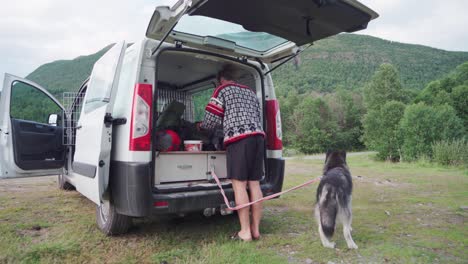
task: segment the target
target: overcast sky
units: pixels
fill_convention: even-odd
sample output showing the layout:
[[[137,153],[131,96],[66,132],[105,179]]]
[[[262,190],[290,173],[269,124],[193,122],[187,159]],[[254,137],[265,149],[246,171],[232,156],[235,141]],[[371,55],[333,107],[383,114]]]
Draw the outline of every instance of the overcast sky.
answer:
[[[79,0],[16,0],[14,1],[2,1],[2,7],[0,11],[0,77],[6,72],[21,76],[25,76],[42,64],[61,59],[72,59],[78,56],[94,53],[108,44],[124,39],[131,43],[143,37],[148,22],[156,5],[162,2],[167,2],[172,0]],[[468,51],[468,0],[450,0],[444,1],[432,0],[360,0],[380,14],[378,19],[370,23],[369,28],[358,33],[371,35],[394,41],[426,45],[442,49]]]

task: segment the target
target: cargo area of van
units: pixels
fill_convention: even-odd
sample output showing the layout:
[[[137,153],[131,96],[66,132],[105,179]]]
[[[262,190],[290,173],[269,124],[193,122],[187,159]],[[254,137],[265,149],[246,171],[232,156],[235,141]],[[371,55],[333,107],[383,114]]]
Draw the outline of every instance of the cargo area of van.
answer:
[[[214,131],[197,130],[197,123],[203,121],[206,106],[217,85],[216,75],[225,65],[230,64],[236,68],[238,78],[236,82],[248,86],[256,92],[261,103],[262,101],[262,90],[259,75],[254,68],[245,64],[234,63],[230,60],[204,53],[180,49],[168,49],[160,52],[156,59],[156,80],[154,114],[153,124],[154,128],[153,141],[154,165],[154,185],[161,189],[172,189],[178,187],[212,187],[217,188],[210,171],[214,169],[216,174],[222,181],[223,185],[230,185],[230,181],[226,177],[226,149],[223,143],[223,130],[221,126]],[[191,151],[187,143],[197,142],[201,142],[201,150]],[[157,65],[164,65],[162,68]]]

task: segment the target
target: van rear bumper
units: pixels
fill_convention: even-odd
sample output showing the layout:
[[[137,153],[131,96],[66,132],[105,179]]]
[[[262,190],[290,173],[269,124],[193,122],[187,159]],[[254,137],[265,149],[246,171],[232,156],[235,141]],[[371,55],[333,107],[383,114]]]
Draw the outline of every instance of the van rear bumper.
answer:
[[[175,214],[192,212],[197,211],[201,211],[206,208],[219,208],[224,202],[219,190],[206,190],[202,191],[189,191],[177,193],[165,194],[153,194],[153,201],[152,215],[169,214]],[[234,195],[233,190],[230,188],[225,190],[226,196],[228,197],[229,201],[233,201]],[[163,206],[158,206],[158,204],[168,204]]]
[[[219,189],[205,190],[187,190],[169,193],[159,193],[151,187],[151,174],[150,163],[136,163],[120,162],[114,161],[111,166],[111,174],[110,185],[113,201],[118,213],[136,217],[142,217],[151,215],[172,214],[186,213],[190,212],[201,211],[206,208],[218,208],[225,203]],[[265,196],[280,192],[282,188],[284,177],[285,161],[282,159],[267,159],[267,171],[266,176],[261,183],[262,192]],[[226,195],[230,201],[234,201],[234,194],[232,188],[225,188]]]

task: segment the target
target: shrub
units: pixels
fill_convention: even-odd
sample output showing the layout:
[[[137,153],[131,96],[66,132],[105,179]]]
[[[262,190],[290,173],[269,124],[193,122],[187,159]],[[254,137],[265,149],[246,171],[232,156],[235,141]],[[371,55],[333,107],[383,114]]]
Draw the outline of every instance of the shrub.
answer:
[[[462,119],[464,123],[465,129],[468,129],[468,84],[466,85],[461,85],[454,88],[453,89],[451,95],[453,104],[452,104],[456,111],[457,111],[457,115]]]
[[[336,135],[338,131],[338,127],[330,109],[325,101],[321,98],[306,97],[295,110],[293,117],[295,123],[298,131],[296,139],[295,146],[298,150],[306,154],[323,152],[330,148],[334,148],[336,143]]]
[[[462,120],[457,116],[455,111],[450,105],[433,106],[429,106],[422,103],[407,106],[400,124],[400,132],[403,139],[402,152],[403,158],[408,161],[414,160],[423,155],[426,155],[432,158],[432,150],[431,145],[437,141],[459,139],[464,137],[465,132]]]
[[[443,141],[438,141],[432,144],[433,161],[434,161],[442,165],[463,165],[468,166],[468,142],[464,139],[459,139],[457,140],[448,141],[442,140]]]
[[[297,149],[290,148],[288,147],[284,147],[283,150],[283,156],[286,157],[292,157],[297,156],[301,154]]]
[[[399,124],[404,112],[405,106],[402,102],[391,101],[384,104],[380,110],[370,110],[363,120],[364,130],[363,140],[367,147],[373,150],[378,151],[377,158],[381,160],[386,160],[397,161],[400,159],[402,140],[399,130]]]

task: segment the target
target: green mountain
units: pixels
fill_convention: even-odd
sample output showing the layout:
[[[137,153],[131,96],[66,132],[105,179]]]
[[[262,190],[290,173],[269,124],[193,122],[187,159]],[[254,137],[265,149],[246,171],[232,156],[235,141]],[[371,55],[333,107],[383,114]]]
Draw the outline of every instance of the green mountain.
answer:
[[[468,52],[453,52],[432,48],[425,46],[400,43],[364,35],[350,34],[340,34],[340,35],[319,41],[303,52],[300,56],[301,63],[298,70],[292,62],[280,67],[272,74],[275,80],[276,87],[280,94],[289,91],[293,86],[300,92],[313,91],[332,91],[339,87],[350,89],[360,88],[368,82],[378,67],[383,63],[389,63],[394,65],[400,73],[403,88],[420,90],[424,88],[427,83],[442,77],[459,65],[468,60]]]
[[[420,90],[429,82],[440,78],[468,59],[468,52],[451,52],[424,46],[399,43],[363,35],[351,34],[342,34],[317,42],[301,54],[301,63],[298,69],[292,62],[287,63],[273,72],[273,76],[279,94],[284,94],[292,88],[296,88],[299,92],[314,91],[332,91],[339,87],[350,89],[360,88],[370,79],[379,65],[385,62],[393,64],[399,70],[404,88]],[[104,54],[111,46],[110,45],[94,54],[79,57],[72,60],[64,60],[52,62],[41,66],[26,77],[50,90],[57,98],[61,98],[61,94],[66,91],[76,91],[81,83],[89,76],[94,62]]]
[[[45,64],[41,66],[28,75],[27,74],[26,78],[35,82],[49,90],[57,99],[62,99],[62,92],[68,92],[77,91],[82,82],[85,81],[90,74],[94,63],[111,48],[113,44],[111,44],[93,54],[84,56],[80,56],[72,60],[60,60]]]

